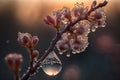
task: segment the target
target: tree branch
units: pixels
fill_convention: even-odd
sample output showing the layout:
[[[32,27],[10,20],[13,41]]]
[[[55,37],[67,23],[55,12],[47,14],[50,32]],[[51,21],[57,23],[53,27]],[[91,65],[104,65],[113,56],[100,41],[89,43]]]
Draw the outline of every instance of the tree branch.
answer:
[[[79,18],[73,22],[72,22],[69,24],[67,26],[64,30],[59,33],[57,33],[53,40],[51,42],[49,47],[46,51],[44,55],[39,59],[35,66],[33,66],[33,71],[29,70],[27,71],[25,75],[24,74],[21,80],[28,80],[28,78],[34,73],[32,72],[36,72],[36,71],[40,66],[43,61],[48,55],[51,51],[53,51],[57,42],[61,37],[62,34],[68,31],[70,31],[71,26],[72,27],[81,20],[86,20],[87,18],[90,14],[90,13],[99,8],[102,7],[106,6],[108,2],[105,0],[104,2],[99,4],[95,7],[90,9],[87,15],[83,18]]]

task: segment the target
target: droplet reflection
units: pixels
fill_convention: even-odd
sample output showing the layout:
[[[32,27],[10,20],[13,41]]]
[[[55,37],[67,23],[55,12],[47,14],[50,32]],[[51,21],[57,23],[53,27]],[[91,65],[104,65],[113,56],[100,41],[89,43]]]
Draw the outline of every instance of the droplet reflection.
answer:
[[[62,64],[60,60],[56,54],[55,52],[53,52],[49,53],[49,54],[43,62],[42,64],[42,68],[45,73],[50,76],[54,76],[58,74],[61,70],[62,68]]]

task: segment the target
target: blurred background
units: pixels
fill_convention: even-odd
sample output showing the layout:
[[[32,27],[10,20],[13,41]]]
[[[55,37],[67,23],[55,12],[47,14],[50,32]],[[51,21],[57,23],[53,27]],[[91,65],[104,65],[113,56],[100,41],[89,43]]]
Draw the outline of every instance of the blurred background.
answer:
[[[89,7],[93,0],[0,0],[0,80],[13,80],[13,74],[9,68],[4,60],[4,57],[9,53],[15,52],[20,53],[23,55],[24,60],[22,66],[22,71],[19,73],[22,74],[26,71],[27,67],[29,64],[29,57],[27,52],[25,48],[17,43],[17,33],[20,32],[28,32],[34,35],[35,35],[39,36],[40,40],[38,46],[36,47],[40,52],[40,57],[42,56],[44,52],[48,47],[51,40],[53,38],[55,34],[55,30],[49,26],[44,23],[43,20],[45,16],[52,14],[52,12],[65,6],[72,8],[76,2],[84,2]],[[98,28],[95,33],[90,33],[89,36],[89,40],[90,44],[89,46],[83,53],[79,54],[73,55],[69,58],[68,58],[64,55],[60,56],[58,53],[58,55],[62,63],[63,67],[62,71],[56,76],[52,77],[47,76],[40,68],[39,72],[33,77],[32,76],[32,80],[84,80],[120,80],[120,51],[120,4],[120,0],[108,0],[109,4],[105,7],[105,11],[107,15],[107,26],[104,28]],[[105,1],[103,0],[96,0],[99,2]],[[75,74],[71,76],[70,72],[71,73]]]

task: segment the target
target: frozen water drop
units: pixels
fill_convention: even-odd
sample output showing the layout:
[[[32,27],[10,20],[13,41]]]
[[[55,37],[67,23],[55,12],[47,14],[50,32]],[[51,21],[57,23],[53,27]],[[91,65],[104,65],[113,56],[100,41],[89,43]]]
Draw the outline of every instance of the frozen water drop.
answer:
[[[101,27],[105,27],[105,25],[101,25]]]
[[[49,54],[45,59],[42,64],[42,68],[45,73],[50,76],[54,76],[58,74],[61,70],[62,68],[62,64],[60,60],[54,51],[53,51],[50,53]]]
[[[95,27],[96,28],[98,28],[97,24]]]
[[[71,52],[74,54],[76,54],[76,52],[74,51]]]
[[[70,54],[65,55],[68,57],[70,57]]]
[[[64,54],[62,53],[64,52],[59,52],[60,55]]]
[[[97,29],[93,28],[91,30],[92,32],[96,32],[94,31]]]

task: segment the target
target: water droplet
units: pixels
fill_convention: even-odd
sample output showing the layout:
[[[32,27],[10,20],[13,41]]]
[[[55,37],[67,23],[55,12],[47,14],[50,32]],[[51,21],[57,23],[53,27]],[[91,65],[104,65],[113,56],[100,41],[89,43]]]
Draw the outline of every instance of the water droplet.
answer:
[[[45,73],[50,76],[54,76],[58,74],[61,70],[62,68],[62,64],[60,60],[54,51],[53,51],[50,53],[49,54],[45,59],[42,64],[42,68]]]
[[[59,52],[60,55],[64,54],[62,53],[64,52]]]
[[[101,27],[105,27],[105,25],[101,25]]]
[[[66,57],[70,57],[70,53],[69,55],[67,52]]]
[[[74,51],[71,52],[74,54],[76,54],[76,52]]]
[[[95,32],[96,29],[94,27],[90,30],[93,32]]]
[[[96,28],[98,28],[97,24],[95,27]]]

